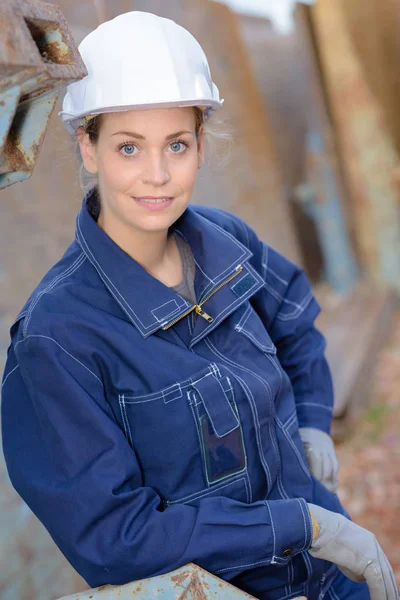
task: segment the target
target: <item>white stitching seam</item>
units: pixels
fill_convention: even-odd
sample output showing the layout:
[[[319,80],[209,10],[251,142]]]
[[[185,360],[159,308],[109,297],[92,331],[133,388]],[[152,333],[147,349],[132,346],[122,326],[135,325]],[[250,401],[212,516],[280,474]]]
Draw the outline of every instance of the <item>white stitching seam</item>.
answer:
[[[272,531],[273,537],[273,557],[271,563],[272,564],[276,563],[275,562],[276,548],[276,538],[274,525],[272,515],[268,502],[266,500],[265,505],[269,513],[271,524]]]
[[[309,299],[310,293],[312,297],[313,295],[312,290],[309,290],[304,298],[298,303],[288,299],[280,295],[275,289],[271,287],[265,282],[265,287],[272,297],[273,296],[276,300],[282,303],[287,304],[291,306],[295,306],[297,310],[302,312],[304,310],[303,306],[305,302]],[[288,313],[291,315],[292,313]]]
[[[130,404],[143,403],[160,400],[162,398],[166,395],[168,396],[170,390],[179,385],[181,392],[192,385],[192,384],[202,380],[203,378],[211,375],[210,369],[213,368],[211,363],[206,367],[204,367],[201,371],[202,371],[206,368],[207,372],[204,376],[194,381],[192,376],[183,381],[174,383],[159,391],[143,395],[131,396],[124,395],[125,403]],[[127,402],[127,400],[131,400],[131,402]]]
[[[142,323],[142,322],[135,312],[123,296],[101,267],[91,251],[82,233],[79,220],[78,218],[77,223],[77,232],[79,236],[78,240],[80,244],[85,246],[85,251],[91,258],[91,262],[95,264],[100,277],[107,286],[112,288],[110,291],[122,309],[130,315],[136,326],[143,331],[153,328],[158,324],[153,323],[147,326]]]
[[[270,565],[271,563],[271,559],[266,559],[264,560],[255,562],[247,564],[243,564],[217,570],[215,573],[220,573],[237,570],[240,569],[246,569],[250,567],[260,566],[265,565]]]
[[[215,430],[215,427],[213,419],[210,414],[209,409],[206,402],[205,403],[202,395],[200,391],[196,389],[196,390],[199,395],[201,399],[201,401],[209,419],[218,438],[223,437],[224,437],[230,433],[237,429],[237,428],[240,424],[238,419],[231,406],[228,398],[225,391],[222,386],[220,383],[220,386],[224,394],[227,403],[236,421],[236,423],[234,427],[230,430],[222,434],[222,436],[218,435],[217,434]],[[212,376],[216,379],[215,376],[211,375]]]
[[[122,404],[125,415],[126,422],[130,441],[132,449],[134,448],[131,430],[129,421],[128,416],[126,411],[126,407],[124,399],[124,395],[122,393]]]
[[[245,485],[246,489],[247,501],[248,504],[252,503],[252,497],[250,485],[248,472],[246,472],[245,475]]]
[[[330,589],[334,582],[334,580],[329,580],[326,584],[321,591],[319,600],[323,600],[328,590]],[[324,581],[329,577],[333,571],[336,571],[337,567],[336,565],[332,565],[331,567],[327,569],[323,576],[324,577]]]
[[[283,321],[293,320],[303,313],[309,305],[314,298],[312,290],[311,290],[302,301],[301,306],[295,310],[290,313],[284,314],[280,312],[276,315],[276,319]]]
[[[86,259],[84,253],[82,252],[72,265],[71,265],[64,271],[52,280],[45,289],[38,293],[32,301],[28,309],[25,320],[23,325],[22,332],[23,337],[27,336],[26,335],[28,326],[34,309],[37,304],[43,295],[48,292],[52,290],[58,283],[72,274],[77,270]]]
[[[272,484],[272,480],[270,472],[268,465],[263,456],[263,453],[261,439],[260,425],[257,412],[254,406],[255,402],[251,391],[244,380],[237,376],[227,367],[226,367],[229,372],[237,379],[241,386],[244,390],[245,394],[249,401],[249,403],[253,416],[254,421],[256,425],[257,439],[257,443],[259,450],[260,457],[263,464],[267,479],[269,489],[271,489]],[[225,362],[231,363],[235,366],[241,367],[229,359],[225,357],[215,348],[209,339],[205,339],[205,343],[211,350],[214,354],[222,356]]]
[[[248,373],[260,381],[265,389],[271,402],[272,402],[272,393],[268,382],[253,371],[236,363],[236,362],[220,353],[213,345],[210,340],[205,340],[206,344],[210,347],[214,354],[219,355],[226,362],[235,366],[243,371]],[[256,408],[253,409],[252,402],[255,406],[253,396],[244,381],[237,377],[238,381],[242,381],[242,384],[247,388],[249,393],[253,400],[249,403],[252,408],[253,416],[258,423],[258,427],[261,436],[260,426],[258,417],[258,413]],[[289,497],[284,488],[280,475],[277,482],[282,498],[289,498]],[[260,451],[260,456],[267,474],[267,480],[269,474],[269,486],[271,486],[271,477],[267,463],[264,460],[262,451]],[[272,431],[272,424],[270,430],[271,439],[278,457],[279,457],[279,453]],[[269,354],[265,354],[276,370],[277,368]],[[262,448],[261,444],[258,448]]]
[[[305,503],[305,500],[300,499],[296,498],[301,508],[301,509],[303,516],[304,526],[305,538],[303,546],[301,550],[302,551],[306,549],[307,537],[307,532],[308,534],[306,523],[306,516],[308,517],[308,518],[309,525],[311,533],[313,530],[313,526],[311,517],[308,510],[306,515],[304,513],[305,511],[304,507],[303,502]]]
[[[1,387],[2,390],[6,382],[9,377],[19,366],[18,363],[5,377]]]
[[[275,440],[274,432],[271,427],[271,437],[278,459],[279,468],[277,477],[278,487],[280,491],[282,496],[288,498],[289,496],[286,491],[283,484],[281,472],[281,462],[279,450],[277,440]],[[278,394],[281,392],[283,381],[282,369],[280,367],[275,355],[272,355],[268,353],[264,353],[266,357],[272,365],[275,370],[278,374],[280,382]],[[274,406],[274,400],[272,397],[272,393],[271,389],[266,380],[261,377],[257,375],[259,377],[260,381],[264,381],[266,385],[268,385],[269,392],[272,399],[271,401]]]
[[[263,344],[258,340],[254,337],[254,335],[247,330],[242,326],[240,329],[234,328],[241,333],[246,337],[253,341],[254,344],[257,348],[266,353],[270,353],[274,354],[276,353],[276,349],[272,341],[270,346],[267,346]],[[265,331],[269,338],[269,336],[267,330],[265,330]]]
[[[177,383],[172,386],[170,386],[170,391],[166,393],[166,389],[162,390],[161,393],[165,404],[167,404],[182,397],[183,395],[181,387],[179,383]],[[169,396],[173,396],[169,398],[168,399]],[[177,389],[172,389],[175,388]]]
[[[241,470],[234,473],[226,475],[213,482],[209,479],[206,465],[207,463],[206,454],[206,450],[204,446],[203,436],[200,434],[197,422],[196,425],[200,439],[203,457],[206,476],[207,483],[210,487],[214,487],[220,482],[228,479],[243,473],[247,473],[247,455],[245,449],[243,440],[243,436],[241,434],[242,442],[242,448],[244,453],[245,461],[245,465]],[[201,421],[201,417],[199,413],[198,407],[200,403],[193,402],[193,404],[196,410],[197,417],[199,424]],[[204,403],[202,401],[204,409]],[[240,428],[240,422],[239,425]]]
[[[242,303],[244,299],[245,299],[251,296],[251,291],[261,283],[257,279],[253,286],[247,291],[245,295],[240,298],[236,298],[232,303],[224,308],[214,319],[214,321],[194,338],[193,338],[189,346],[192,346],[196,343],[198,339],[202,338],[207,335],[210,330],[215,328],[219,324],[231,307]],[[252,269],[251,265],[245,265],[245,268]],[[256,277],[259,277],[258,273]]]
[[[224,229],[218,225],[207,219],[201,215],[197,213],[197,216],[201,219],[205,221],[209,224],[214,228],[234,242],[236,246],[242,250],[242,254],[237,258],[232,263],[216,276],[214,278],[215,282],[230,269],[236,262],[240,262],[241,259],[247,255],[248,256],[252,254],[250,250],[247,248],[228,232]]]
[[[243,259],[248,257],[253,253],[248,249],[229,233],[219,226],[205,218],[201,215],[197,213],[197,216],[205,221],[220,232],[231,240],[242,250],[246,250],[238,257],[227,267],[218,275],[214,277],[213,283],[208,285],[203,291],[203,296],[207,295],[208,291],[213,285],[217,285],[223,278],[226,272],[228,271],[237,263],[239,264]],[[211,280],[207,275],[207,279]]]
[[[283,284],[287,286],[289,285],[289,282],[282,278],[271,268],[267,266],[266,267],[268,272],[269,272],[277,279]]]
[[[242,327],[245,323],[247,320],[250,313],[251,313],[252,307],[250,303],[251,302],[248,302],[248,306],[244,313],[239,321],[236,326],[236,330],[240,331]]]
[[[294,443],[289,433],[286,428],[282,425],[281,421],[276,416],[276,421],[281,430],[285,436],[292,449],[296,455],[302,469],[309,479],[311,480],[311,476],[309,470],[305,464],[301,455],[298,449]]]
[[[50,340],[56,344],[60,348],[69,356],[78,363],[90,373],[100,384],[104,388],[103,384],[99,377],[94,373],[78,359],[71,354],[62,346],[55,340],[51,337],[37,334],[31,334],[26,336],[23,340],[21,340],[15,344],[15,349],[21,343],[25,341],[30,338],[41,338]]]
[[[246,487],[245,477],[240,477],[229,482],[225,483],[221,486],[214,487],[204,490],[199,493],[194,493],[185,497],[180,498],[172,501],[165,501],[166,505],[171,505],[179,503],[184,503],[188,501],[196,500],[205,496],[213,494],[229,486],[239,482],[244,481]]]
[[[118,394],[118,398],[120,409],[124,429],[126,438],[129,439],[128,432],[126,424],[125,415],[122,405],[121,396],[122,395]]]
[[[194,255],[193,257],[194,261],[198,269],[211,284],[214,285],[214,280],[209,277],[202,269],[195,259]],[[190,245],[188,241],[180,230],[176,229],[174,229],[174,232],[178,233],[184,240],[190,247]]]
[[[184,299],[182,298],[184,297],[177,295],[183,300],[184,300],[184,304],[178,305],[178,302],[174,299],[168,301],[159,306],[158,306],[151,310],[151,312],[154,318],[159,322],[164,322],[164,320],[169,318],[173,316],[188,304]],[[161,318],[158,318],[155,314],[156,310],[157,311],[161,308],[171,303],[175,303],[176,307],[174,310]]]

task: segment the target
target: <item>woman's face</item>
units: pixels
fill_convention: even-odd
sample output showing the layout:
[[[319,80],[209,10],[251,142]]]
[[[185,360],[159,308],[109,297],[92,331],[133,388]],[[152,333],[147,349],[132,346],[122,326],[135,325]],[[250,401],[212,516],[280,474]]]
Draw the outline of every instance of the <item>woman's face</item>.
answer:
[[[197,171],[203,164],[203,131],[196,138],[196,120],[194,108],[188,107],[128,111],[104,114],[97,144],[91,144],[87,133],[80,138],[81,151],[85,167],[88,171],[98,175],[101,204],[99,223],[106,230],[112,230],[114,235],[128,227],[145,232],[158,232],[166,230],[178,219],[187,207],[196,181]]]

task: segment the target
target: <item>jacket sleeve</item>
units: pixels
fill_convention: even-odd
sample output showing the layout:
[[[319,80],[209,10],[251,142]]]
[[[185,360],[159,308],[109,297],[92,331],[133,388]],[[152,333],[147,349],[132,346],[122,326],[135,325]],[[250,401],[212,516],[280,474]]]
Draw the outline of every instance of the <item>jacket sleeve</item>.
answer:
[[[294,393],[299,424],[300,427],[313,427],[330,434],[334,399],[331,373],[325,357],[326,340],[313,323],[321,310],[314,296],[307,278],[303,270],[270,247],[259,239],[253,229],[241,220],[230,215],[230,219],[234,226],[234,235],[254,253],[250,263],[263,277],[265,284],[252,300],[253,305],[262,319],[276,347],[279,360],[290,379]],[[224,211],[217,211],[222,216]]]
[[[73,566],[92,587],[106,583],[119,584],[168,572],[192,561],[213,573],[229,576],[229,572],[272,563],[284,564],[294,555],[310,547],[312,526],[306,502],[302,499],[293,499],[256,502],[249,505],[224,497],[203,498],[193,505],[173,505],[163,510],[161,500],[155,490],[143,484],[140,466],[115,418],[105,395],[100,374],[92,370],[56,340],[43,335],[30,335],[10,347],[3,384],[2,413],[3,447],[9,474],[14,487],[45,526],[59,547]],[[283,557],[283,551],[289,547],[293,550],[290,557]]]

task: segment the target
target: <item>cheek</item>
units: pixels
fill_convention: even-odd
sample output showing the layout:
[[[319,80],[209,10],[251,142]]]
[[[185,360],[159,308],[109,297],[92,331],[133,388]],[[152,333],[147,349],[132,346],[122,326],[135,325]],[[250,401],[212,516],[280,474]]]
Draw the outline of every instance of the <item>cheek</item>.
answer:
[[[101,162],[99,175],[104,186],[110,188],[117,190],[123,190],[126,186],[126,184],[132,182],[138,175],[139,170],[138,167],[133,160],[125,159],[115,152],[110,152],[105,155]]]
[[[174,166],[174,169],[172,173],[175,180],[175,183],[179,183],[182,189],[189,191],[193,189],[197,178],[198,170],[198,159],[196,154],[188,157],[179,164]]]

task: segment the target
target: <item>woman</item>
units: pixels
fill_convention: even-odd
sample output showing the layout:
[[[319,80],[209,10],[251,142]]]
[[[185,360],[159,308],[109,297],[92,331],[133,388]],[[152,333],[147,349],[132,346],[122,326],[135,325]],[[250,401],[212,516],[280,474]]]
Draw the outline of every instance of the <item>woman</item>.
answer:
[[[10,330],[12,339],[3,382],[2,424],[5,456],[13,485],[39,518],[72,565],[92,585],[122,583],[171,571],[192,561],[261,599],[275,600],[304,595],[310,599],[396,600],[398,595],[393,573],[373,534],[348,521],[335,493],[337,462],[329,434],[332,403],[331,379],[324,357],[324,340],[312,323],[320,311],[302,271],[259,240],[243,221],[221,210],[189,205],[198,170],[204,162],[204,133],[210,113],[222,106],[203,51],[191,35],[173,22],[147,13],[129,12],[99,26],[79,46],[89,75],[68,87],[61,116],[69,131],[77,134],[85,170],[97,177],[97,185],[87,193],[77,219],[76,239],[35,290]],[[322,483],[310,474],[302,441],[308,449],[310,469]]]

